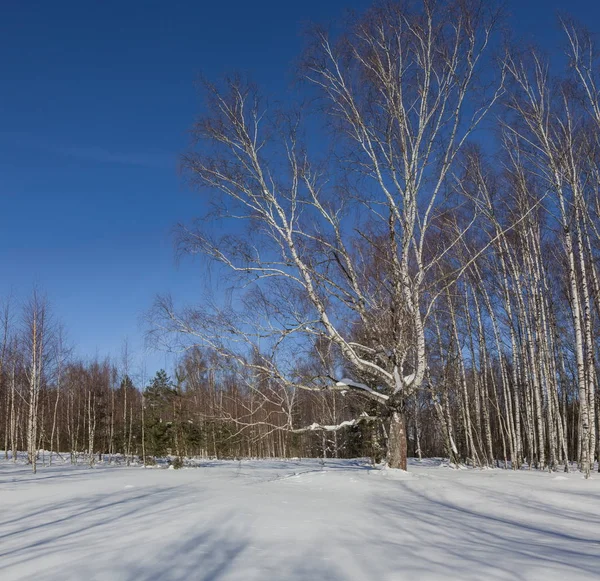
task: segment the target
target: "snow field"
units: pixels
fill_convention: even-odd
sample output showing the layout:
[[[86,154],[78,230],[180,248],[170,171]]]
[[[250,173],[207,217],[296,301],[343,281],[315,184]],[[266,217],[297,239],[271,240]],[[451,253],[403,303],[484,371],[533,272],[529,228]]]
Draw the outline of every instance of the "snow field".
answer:
[[[34,476],[22,462],[0,461],[0,580],[212,581],[273,580],[297,581],[514,580],[559,580],[600,579],[600,476],[586,482],[580,474],[493,470],[453,470],[436,461],[411,462],[409,473],[375,469],[360,461],[283,461],[201,462],[198,468],[173,470],[101,465],[95,468],[62,464],[42,468]]]

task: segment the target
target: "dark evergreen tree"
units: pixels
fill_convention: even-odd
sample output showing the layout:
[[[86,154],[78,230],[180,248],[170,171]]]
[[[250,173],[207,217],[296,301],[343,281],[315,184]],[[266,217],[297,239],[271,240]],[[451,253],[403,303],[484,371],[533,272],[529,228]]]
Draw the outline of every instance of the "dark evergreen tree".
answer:
[[[163,456],[172,451],[174,440],[174,403],[177,393],[167,373],[163,370],[159,370],[145,391],[146,410],[145,419],[145,440],[147,453],[152,456]]]

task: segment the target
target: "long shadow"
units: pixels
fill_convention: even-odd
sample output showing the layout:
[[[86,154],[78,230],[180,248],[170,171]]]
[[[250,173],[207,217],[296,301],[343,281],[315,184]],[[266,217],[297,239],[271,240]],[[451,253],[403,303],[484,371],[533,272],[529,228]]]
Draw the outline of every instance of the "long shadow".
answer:
[[[25,526],[4,535],[0,542],[0,580],[12,572],[18,571],[20,566],[34,561],[42,563],[46,558],[68,560],[69,555],[81,553],[82,546],[93,547],[95,542],[103,542],[115,535],[119,536],[128,530],[134,533],[158,526],[163,522],[166,510],[178,510],[190,503],[185,494],[177,493],[182,486],[163,488],[140,494],[126,493],[127,497],[115,499],[115,493],[98,495],[74,501],[66,501],[46,511],[45,516],[49,513],[57,515],[42,523],[36,522],[39,518],[39,510],[25,515],[21,518]],[[67,516],[58,516],[56,512],[68,511]],[[63,579],[63,575],[59,574],[54,579]],[[129,542],[125,535],[122,540]],[[83,578],[77,574],[75,578]]]
[[[45,571],[44,579],[50,580],[79,579],[117,579],[125,581],[218,581],[230,575],[245,578],[285,581],[343,581],[345,578],[335,565],[321,560],[317,547],[307,550],[294,545],[285,547],[284,553],[281,546],[260,546],[260,552],[253,552],[252,523],[247,521],[242,523],[235,511],[228,511],[209,522],[198,519],[197,525],[187,526],[181,531],[186,535],[179,539],[166,536],[163,546],[153,543],[142,559],[137,552],[129,557],[126,553],[114,555],[107,559],[88,559],[73,563],[69,568],[57,567]],[[71,548],[79,547],[75,541],[71,547],[61,547],[67,559]]]
[[[50,547],[50,552],[55,552],[61,541],[73,538],[80,542],[83,535],[88,533],[96,528],[116,524],[120,521],[142,514],[149,515],[148,509],[157,501],[160,496],[171,494],[173,489],[162,489],[139,495],[135,495],[116,501],[106,501],[107,495],[101,495],[86,499],[85,504],[91,504],[93,508],[83,508],[83,501],[76,509],[65,516],[41,523],[28,525],[0,536],[0,543],[5,544],[12,538],[26,538],[35,532],[43,532],[43,536],[25,544],[0,551],[0,563],[3,563],[2,559],[11,557],[10,567],[20,562],[29,560],[35,552],[36,557],[40,557],[44,552],[39,550],[46,546]],[[73,501],[63,503],[54,510],[73,509]],[[84,519],[81,524],[73,527],[68,525],[74,524],[81,519]],[[33,515],[25,515],[24,521],[36,517]],[[67,530],[62,533],[60,527],[70,526]],[[97,519],[93,522],[86,520],[91,516]],[[0,572],[5,565],[0,564]],[[114,509],[121,510],[115,514]],[[18,559],[23,554],[23,560]]]
[[[191,536],[183,543],[159,552],[156,558],[146,563],[126,566],[125,581],[218,581],[231,573],[240,578],[246,578],[282,581],[343,581],[344,578],[334,565],[325,563],[319,559],[316,549],[307,552],[295,547],[288,547],[287,553],[280,553],[281,547],[267,547],[258,555],[252,556],[252,539],[247,530],[243,530],[234,512],[228,515]]]
[[[495,575],[503,579],[525,574],[516,572],[515,561],[520,556],[528,566],[570,568],[596,578],[600,564],[600,538],[588,538],[525,522],[526,512],[520,520],[514,518],[497,516],[433,497],[400,481],[399,487],[404,489],[401,496],[410,502],[396,502],[388,498],[374,498],[373,503],[377,515],[384,525],[377,532],[379,540],[374,542],[389,546],[390,551],[413,549],[418,555],[418,567],[430,572],[439,569],[450,578],[468,578],[475,571],[481,571],[482,578],[490,578]],[[404,523],[411,523],[409,532],[412,540],[409,546],[400,546],[392,540],[397,532],[404,527]],[[459,572],[446,566],[452,556],[454,563],[462,563]],[[416,549],[428,543],[433,547],[424,556]],[[416,564],[411,562],[409,568]]]
[[[167,494],[186,485],[181,485],[159,489],[137,495],[130,493],[103,493],[92,496],[80,497],[76,499],[69,499],[57,504],[53,504],[51,507],[43,506],[33,511],[0,522],[0,528],[19,522],[24,523],[35,520],[40,516],[45,516],[68,509],[76,511],[66,516],[45,522],[26,526],[12,532],[0,534],[0,541],[13,536],[29,533],[35,530],[63,523],[121,505],[129,504],[137,500],[149,499],[157,495]],[[127,494],[124,498],[116,501],[114,497],[120,494]],[[0,556],[4,555],[0,551]]]
[[[9,484],[14,486],[19,484],[32,482],[41,483],[48,481],[64,480],[72,481],[73,479],[89,477],[90,470],[103,472],[116,469],[123,469],[116,466],[96,466],[91,469],[89,465],[77,464],[73,465],[65,463],[66,464],[54,464],[51,466],[39,466],[37,474],[33,474],[29,465],[20,465],[17,467],[0,464],[0,486]],[[2,474],[3,469],[6,473]]]
[[[121,562],[111,562],[101,568],[94,564],[92,569],[86,572],[85,565],[78,571],[82,578],[99,575],[104,578],[117,577],[125,581],[185,581],[189,580],[208,581],[216,581],[224,575],[236,565],[236,561],[246,548],[248,543],[246,536],[236,524],[236,515],[231,512],[222,516],[217,523],[202,523],[201,519],[196,530],[186,530],[186,537],[180,540],[168,539],[164,546],[148,552],[146,557],[138,561],[129,559]]]
[[[596,525],[600,518],[600,491],[578,491],[566,488],[562,489],[557,488],[550,490],[544,489],[547,494],[551,494],[555,500],[559,496],[566,499],[570,496],[578,497],[579,505],[582,497],[588,501],[588,514],[584,514],[581,510],[571,509],[558,502],[544,502],[530,496],[525,497],[512,492],[494,489],[494,495],[501,497],[502,502],[509,506],[520,506],[524,510],[528,510],[551,513],[556,515],[563,519],[569,519]],[[491,491],[487,486],[468,483],[463,480],[459,483],[462,491],[470,491],[484,496]],[[535,484],[548,484],[542,481]]]

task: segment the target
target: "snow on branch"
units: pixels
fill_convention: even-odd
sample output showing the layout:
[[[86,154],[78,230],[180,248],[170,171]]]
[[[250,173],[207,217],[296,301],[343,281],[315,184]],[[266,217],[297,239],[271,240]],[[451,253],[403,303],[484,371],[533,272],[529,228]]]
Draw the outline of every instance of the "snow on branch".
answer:
[[[362,414],[358,419],[347,420],[335,425],[327,425],[315,423],[305,427],[291,430],[294,433],[303,433],[313,431],[321,431],[334,432],[349,427],[355,426],[362,422],[373,421],[377,421],[381,418],[370,416],[366,414]]]
[[[340,387],[342,388],[347,387],[349,388],[363,391],[380,400],[381,401],[385,401],[389,400],[389,396],[378,392],[372,389],[365,384],[354,381],[350,379],[344,378],[336,383],[336,387]]]

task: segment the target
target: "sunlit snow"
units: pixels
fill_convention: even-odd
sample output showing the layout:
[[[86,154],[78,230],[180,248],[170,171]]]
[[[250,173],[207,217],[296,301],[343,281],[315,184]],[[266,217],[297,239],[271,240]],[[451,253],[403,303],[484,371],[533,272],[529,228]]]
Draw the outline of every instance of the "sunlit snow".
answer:
[[[373,468],[366,462],[302,460],[290,461],[208,461],[182,470],[102,465],[91,468],[61,464],[41,468],[35,476],[25,464],[2,460],[0,464],[0,580],[215,581],[220,580],[355,581],[474,580],[571,580],[600,578],[600,477],[585,481],[579,473],[562,474],[534,471],[452,469],[439,460],[411,461],[409,473]]]

